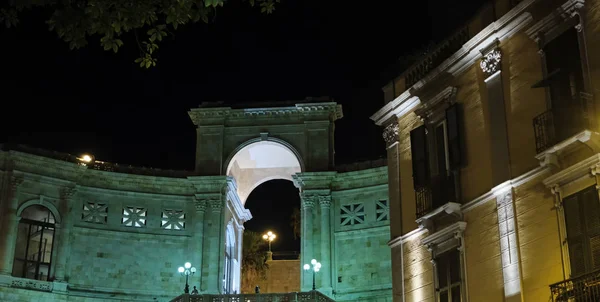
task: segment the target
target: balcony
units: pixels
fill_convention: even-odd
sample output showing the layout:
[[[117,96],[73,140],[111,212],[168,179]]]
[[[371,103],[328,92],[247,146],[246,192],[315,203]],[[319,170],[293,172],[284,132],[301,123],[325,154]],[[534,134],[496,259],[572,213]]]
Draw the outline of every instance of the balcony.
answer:
[[[431,185],[415,189],[416,197],[416,214],[417,220],[422,218],[434,210],[440,208],[449,203],[457,203],[456,190],[456,179],[452,172],[450,175],[434,176],[431,179],[430,184]]]
[[[533,120],[533,124],[536,148],[536,153],[539,154],[547,150],[553,146],[585,130],[595,130],[595,123],[593,98],[591,94],[581,92],[575,100],[577,105],[569,110],[556,110],[550,109],[537,116]]]
[[[299,301],[308,302],[336,302],[334,300],[317,291],[312,291],[310,292],[288,293],[264,294],[245,294],[223,295],[204,295],[206,294],[196,295],[184,294],[177,297],[170,302],[301,302]]]
[[[600,301],[600,270],[586,274],[582,276],[550,285],[551,295],[553,302],[585,302]]]

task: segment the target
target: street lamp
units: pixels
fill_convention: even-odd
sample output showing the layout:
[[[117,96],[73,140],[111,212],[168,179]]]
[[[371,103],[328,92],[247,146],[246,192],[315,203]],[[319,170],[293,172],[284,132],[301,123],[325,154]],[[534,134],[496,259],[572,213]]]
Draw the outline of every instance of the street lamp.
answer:
[[[320,270],[321,266],[321,263],[317,262],[316,258],[311,260],[313,275],[313,284],[312,289],[313,291],[316,290],[315,281],[315,277],[316,273]],[[307,271],[311,269],[311,265],[307,264],[304,264],[303,268],[306,272]]]
[[[268,241],[269,247],[269,252],[271,252],[271,243],[276,237],[276,236],[273,232],[269,231],[267,233],[263,235],[263,239]]]
[[[186,262],[183,267],[179,267],[178,270],[178,271],[181,275],[186,277],[186,283],[184,289],[184,293],[187,294],[189,293],[189,288],[188,279],[190,275],[194,275],[196,271],[196,268],[192,266],[190,262]]]

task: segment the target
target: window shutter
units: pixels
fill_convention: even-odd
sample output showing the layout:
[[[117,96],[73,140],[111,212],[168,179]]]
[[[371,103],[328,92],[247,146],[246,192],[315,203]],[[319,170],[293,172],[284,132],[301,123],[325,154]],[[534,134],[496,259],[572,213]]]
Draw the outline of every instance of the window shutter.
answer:
[[[411,131],[410,135],[411,143],[412,160],[413,172],[413,177],[414,185],[415,189],[424,187],[428,185],[429,181],[429,166],[428,151],[426,131],[426,127],[423,125]]]
[[[590,264],[589,271],[593,270],[600,269],[600,206],[598,198],[598,194],[594,186],[592,188],[584,191],[582,195],[583,207],[584,212],[581,214],[585,215],[585,219],[586,234],[589,239],[589,248]]]
[[[461,149],[459,117],[459,105],[456,103],[446,109],[447,135],[450,169],[455,170],[459,168],[462,162]]]
[[[585,254],[583,230],[583,222],[580,215],[581,211],[578,195],[573,195],[564,199],[563,202],[567,233],[567,238],[571,268],[571,278],[585,273]]]

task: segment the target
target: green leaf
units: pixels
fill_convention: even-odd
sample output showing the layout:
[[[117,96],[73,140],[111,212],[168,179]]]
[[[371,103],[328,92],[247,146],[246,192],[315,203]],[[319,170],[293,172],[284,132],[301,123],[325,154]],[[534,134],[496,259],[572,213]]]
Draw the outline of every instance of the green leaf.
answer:
[[[138,58],[133,62],[138,63],[139,63],[143,61],[143,58]]]

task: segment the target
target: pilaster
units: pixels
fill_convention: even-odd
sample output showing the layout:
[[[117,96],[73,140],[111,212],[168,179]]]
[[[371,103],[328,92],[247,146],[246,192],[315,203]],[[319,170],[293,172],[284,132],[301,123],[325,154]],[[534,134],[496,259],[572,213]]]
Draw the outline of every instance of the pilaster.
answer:
[[[400,180],[401,174],[400,169],[399,134],[399,126],[397,116],[393,116],[388,122],[384,128],[383,135],[386,144],[388,168],[388,184],[390,216],[390,233],[392,239],[402,235],[402,206],[400,190]]]
[[[205,278],[204,279],[203,252],[204,240],[206,240],[206,237],[204,233],[205,229],[205,215],[207,207],[207,203],[206,200],[195,198],[195,215],[194,228],[193,226],[194,233],[192,237],[192,243],[191,245],[192,249],[191,254],[192,264],[197,267],[198,267],[199,271],[198,273],[199,283],[198,287],[199,291],[204,291],[203,285]]]
[[[60,211],[62,214],[63,218],[60,224],[56,224],[56,230],[58,246],[56,250],[56,254],[54,270],[53,273],[51,267],[51,274],[53,274],[56,281],[60,282],[64,282],[68,281],[68,257],[71,248],[70,243],[70,236],[73,223],[73,209],[75,202],[75,196],[77,191],[75,187],[66,187],[61,190],[60,203]]]
[[[14,252],[16,241],[19,217],[16,216],[18,204],[18,189],[23,180],[22,178],[13,176],[10,181],[10,185],[2,213],[2,234],[3,232],[2,249],[3,253],[0,265],[0,274],[11,275],[14,258]]]
[[[491,158],[493,158],[491,165],[492,179],[493,185],[498,185],[510,179],[510,160],[508,142],[506,114],[506,110],[502,80],[502,53],[498,46],[498,40],[485,49],[481,50],[483,57],[480,63],[481,69],[485,77],[485,81],[487,90],[487,96],[489,107],[490,137],[492,138],[490,144]]]
[[[301,236],[302,240],[301,249],[301,263],[300,263],[302,275],[301,282],[301,291],[310,291],[312,287],[312,281],[311,276],[302,270],[303,264],[310,263],[310,259],[314,258],[313,243],[313,211],[315,204],[315,196],[308,196],[301,194],[301,202],[302,208],[301,212],[302,232]]]
[[[321,259],[320,261],[322,265],[321,272],[322,280],[321,285],[321,289],[326,295],[331,295],[332,287],[332,264],[331,235],[331,218],[330,214],[331,200],[331,195],[320,195],[318,198],[321,213],[320,217],[321,233]]]

